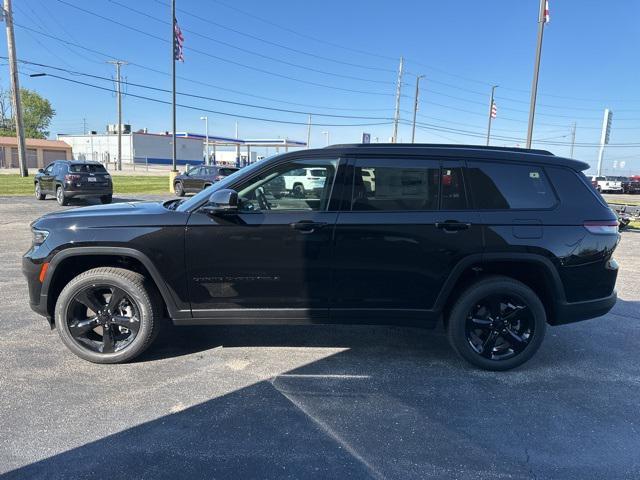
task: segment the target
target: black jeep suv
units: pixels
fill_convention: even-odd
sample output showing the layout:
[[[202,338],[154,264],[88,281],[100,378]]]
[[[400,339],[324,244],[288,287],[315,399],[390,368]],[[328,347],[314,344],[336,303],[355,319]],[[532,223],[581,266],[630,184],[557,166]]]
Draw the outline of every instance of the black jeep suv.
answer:
[[[528,360],[542,343],[546,327],[605,315],[616,302],[615,284],[618,266],[612,255],[619,240],[616,217],[582,173],[589,165],[536,150],[442,145],[343,145],[283,154],[251,165],[189,199],[96,206],[49,214],[33,222],[33,246],[24,256],[23,269],[28,281],[31,306],[57,328],[64,344],[81,358],[102,364],[131,360],[149,346],[163,318],[169,317],[175,325],[318,323],[399,324],[426,327],[443,320],[452,347],[473,365],[492,370],[508,370]],[[316,167],[326,171],[324,186],[312,195],[276,198],[269,187],[291,171]]]
[[[98,197],[103,204],[112,202],[113,187],[111,177],[103,165],[98,162],[86,161],[79,161],[59,160],[53,162],[43,169],[39,169],[34,178],[34,193],[37,200],[44,200],[47,194],[54,195],[59,205],[67,205],[70,198],[85,197]]]

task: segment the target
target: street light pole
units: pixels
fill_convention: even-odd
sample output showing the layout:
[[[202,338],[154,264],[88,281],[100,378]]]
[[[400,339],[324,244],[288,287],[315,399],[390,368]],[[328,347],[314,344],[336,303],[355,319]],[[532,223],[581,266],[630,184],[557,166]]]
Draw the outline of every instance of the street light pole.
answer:
[[[209,149],[208,151],[209,145],[208,116],[204,116],[200,117],[200,119],[205,121],[205,165],[209,165]]]
[[[416,83],[414,103],[413,119],[412,130],[412,138],[411,143],[415,143],[416,116],[417,116],[418,105],[419,97],[419,86],[421,78],[424,78],[424,75],[418,75],[416,79]]]
[[[532,144],[532,140],[534,121],[537,92],[540,62],[544,29],[545,24],[547,20],[546,13],[546,4],[547,0],[540,0],[538,22],[538,29],[536,53],[534,68],[534,72],[532,84],[529,115],[526,144],[526,148],[530,149]]]
[[[122,168],[122,122],[121,77],[121,66],[128,63],[123,61],[118,60],[114,60],[106,62],[115,65],[116,69],[117,101],[117,112],[118,118],[117,133],[118,137],[117,146],[118,157],[116,169],[120,171]]]
[[[393,130],[392,143],[397,143],[398,126],[399,122],[400,112],[400,104],[402,83],[403,69],[403,58],[401,55],[399,65],[397,83],[395,105],[395,109],[393,126]]]
[[[493,85],[495,86],[492,86],[489,106],[488,123],[487,136],[486,141],[486,145],[489,146],[490,142],[490,135],[493,115],[494,95],[495,90],[497,87],[497,85]]]
[[[171,24],[172,46],[171,50],[172,60],[172,172],[177,172],[177,148],[176,141],[177,143],[176,134],[176,54],[175,56],[176,48],[176,0],[172,0],[172,19]]]

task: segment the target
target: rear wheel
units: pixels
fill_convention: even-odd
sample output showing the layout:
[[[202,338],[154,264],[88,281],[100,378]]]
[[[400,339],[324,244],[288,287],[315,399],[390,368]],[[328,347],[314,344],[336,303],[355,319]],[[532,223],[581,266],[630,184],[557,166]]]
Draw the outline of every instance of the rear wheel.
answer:
[[[102,204],[108,204],[112,202],[112,196],[111,194],[109,195],[105,195],[100,197],[100,200]]]
[[[42,193],[40,184],[39,182],[35,182],[35,189],[34,194],[35,192],[35,198],[38,200],[43,200],[46,198],[46,194]]]
[[[174,188],[175,194],[179,197],[183,197],[185,194],[184,188],[182,182],[177,182],[174,184]]]
[[[56,191],[56,198],[57,202],[60,206],[64,206],[68,205],[68,199],[65,197],[64,192],[62,186],[57,186]]]
[[[293,195],[298,198],[304,198],[305,196],[305,190],[303,185],[299,183],[293,186]]]
[[[63,343],[76,355],[86,360],[96,363],[119,363],[129,361],[142,353],[152,342],[157,331],[158,322],[157,317],[162,311],[152,286],[149,286],[142,275],[125,269],[106,267],[101,267],[84,272],[73,279],[62,291],[57,300],[55,311],[55,323]]]
[[[537,295],[523,283],[507,277],[496,276],[481,280],[467,288],[460,296],[452,308],[448,321],[447,330],[449,341],[458,354],[474,365],[487,370],[506,370],[517,367],[532,357],[540,346],[546,330],[546,314],[544,306]]]

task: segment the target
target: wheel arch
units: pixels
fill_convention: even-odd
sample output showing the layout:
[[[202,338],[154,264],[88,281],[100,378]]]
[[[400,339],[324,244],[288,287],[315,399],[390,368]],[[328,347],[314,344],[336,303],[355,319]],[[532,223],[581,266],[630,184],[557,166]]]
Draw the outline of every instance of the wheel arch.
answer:
[[[540,298],[546,309],[548,323],[555,323],[557,305],[565,301],[565,295],[564,288],[559,275],[553,263],[547,258],[537,254],[519,253],[517,254],[482,254],[472,255],[460,261],[454,268],[437,298],[434,309],[443,312],[445,320],[448,313],[459,294],[473,282],[490,275],[500,275],[515,279],[523,283],[533,290]]]
[[[173,318],[177,311],[174,300],[161,275],[147,256],[135,249],[120,247],[73,247],[62,251],[55,255],[49,265],[48,273],[42,286],[42,291],[47,297],[47,313],[53,317],[57,298],[64,287],[70,279],[87,270],[98,267],[109,266],[124,268],[143,274],[155,287],[163,301],[167,316]]]

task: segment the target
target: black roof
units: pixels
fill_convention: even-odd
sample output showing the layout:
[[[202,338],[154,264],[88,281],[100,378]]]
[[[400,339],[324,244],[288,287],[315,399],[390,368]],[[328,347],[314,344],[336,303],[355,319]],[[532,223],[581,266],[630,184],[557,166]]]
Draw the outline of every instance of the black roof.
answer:
[[[588,169],[590,165],[581,161],[556,156],[551,152],[544,150],[503,147],[472,145],[446,144],[410,144],[376,143],[374,144],[341,144],[331,145],[316,151],[321,152],[334,151],[338,154],[360,154],[365,153],[373,155],[395,154],[412,155],[435,155],[447,157],[473,158],[479,160],[522,161],[566,166],[579,171]]]

